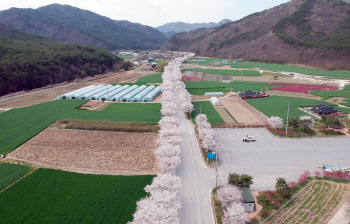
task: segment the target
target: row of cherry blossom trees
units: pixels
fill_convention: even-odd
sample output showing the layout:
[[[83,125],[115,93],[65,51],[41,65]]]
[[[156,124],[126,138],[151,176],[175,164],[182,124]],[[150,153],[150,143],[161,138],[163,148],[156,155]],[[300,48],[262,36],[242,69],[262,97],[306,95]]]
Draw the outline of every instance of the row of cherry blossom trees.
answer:
[[[132,224],[175,224],[180,223],[179,216],[179,211],[181,204],[179,197],[178,197],[182,187],[181,178],[175,175],[175,170],[181,162],[180,154],[181,152],[181,144],[182,140],[181,135],[178,129],[179,125],[179,120],[174,116],[178,111],[176,103],[175,95],[178,94],[182,110],[190,111],[193,109],[186,103],[189,102],[192,106],[190,99],[183,91],[178,91],[176,83],[181,80],[181,76],[180,67],[182,62],[195,55],[190,54],[186,54],[181,58],[177,58],[166,66],[162,75],[163,82],[162,87],[161,113],[162,117],[159,123],[160,129],[159,134],[159,138],[157,139],[158,147],[155,151],[158,161],[158,166],[166,173],[157,175],[153,180],[151,185],[147,185],[144,189],[150,195],[137,202],[137,206]],[[186,100],[182,99],[184,93],[186,96]]]
[[[214,131],[213,131],[210,123],[208,122],[207,117],[205,114],[200,114],[196,116],[195,120],[197,125],[197,129],[199,138],[201,141],[202,148],[206,149],[210,151],[216,151],[216,143],[214,139]]]
[[[216,199],[221,202],[224,212],[224,213],[221,220],[223,224],[233,224],[231,223],[240,224],[244,224],[248,222],[249,220],[247,215],[243,206],[243,199],[242,194],[238,187],[231,185],[224,185],[226,186],[222,186],[217,190]]]

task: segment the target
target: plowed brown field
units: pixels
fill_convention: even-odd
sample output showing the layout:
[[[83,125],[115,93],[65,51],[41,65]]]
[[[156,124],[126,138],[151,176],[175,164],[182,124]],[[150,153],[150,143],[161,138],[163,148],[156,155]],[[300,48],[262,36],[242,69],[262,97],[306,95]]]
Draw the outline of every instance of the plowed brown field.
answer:
[[[238,98],[237,98],[228,97],[220,99],[220,100],[226,108],[228,111],[234,118],[237,122],[241,124],[243,123],[247,125],[250,124],[254,124],[258,123],[262,124],[266,122],[267,122],[268,117],[253,107],[243,100],[238,99]],[[258,100],[260,99],[255,99]]]
[[[82,173],[120,175],[144,175],[157,174],[160,172],[154,151],[156,147],[155,141],[159,134],[129,133],[93,131],[64,130],[56,129],[46,129],[8,155],[8,159],[13,159],[25,161],[41,167],[59,169]]]

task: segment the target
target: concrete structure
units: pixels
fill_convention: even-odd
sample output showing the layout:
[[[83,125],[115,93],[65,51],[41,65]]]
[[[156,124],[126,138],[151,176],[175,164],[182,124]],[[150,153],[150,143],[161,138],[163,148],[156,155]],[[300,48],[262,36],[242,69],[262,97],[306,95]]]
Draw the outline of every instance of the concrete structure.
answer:
[[[249,188],[245,187],[241,187],[240,190],[242,192],[243,200],[245,211],[246,212],[254,212],[256,210],[256,206],[254,197],[251,192]]]

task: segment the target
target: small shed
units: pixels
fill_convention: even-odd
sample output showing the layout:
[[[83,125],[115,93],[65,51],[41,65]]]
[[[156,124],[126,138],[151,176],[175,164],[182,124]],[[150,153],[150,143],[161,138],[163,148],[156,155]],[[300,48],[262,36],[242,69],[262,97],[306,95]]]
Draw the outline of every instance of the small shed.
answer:
[[[251,91],[248,91],[240,92],[239,95],[242,99],[252,98],[256,98],[260,96],[260,93],[259,92],[250,90]]]
[[[240,190],[242,192],[243,200],[245,211],[246,212],[255,212],[256,210],[255,198],[254,197],[251,192],[249,188],[245,187],[241,187]]]
[[[207,92],[206,91],[205,96],[223,96],[223,92]]]
[[[223,106],[222,102],[216,97],[211,97],[210,99],[210,103],[211,102],[213,106]]]
[[[311,109],[310,110],[320,115],[326,115],[339,112],[337,109],[333,108],[333,106],[326,105],[322,104],[320,104],[315,107],[314,107]]]

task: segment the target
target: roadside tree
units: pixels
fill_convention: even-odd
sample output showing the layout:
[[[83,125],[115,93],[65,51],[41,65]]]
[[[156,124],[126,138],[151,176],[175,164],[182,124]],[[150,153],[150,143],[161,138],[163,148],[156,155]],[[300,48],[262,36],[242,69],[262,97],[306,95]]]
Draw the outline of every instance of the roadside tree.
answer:
[[[267,121],[271,128],[276,129],[282,128],[284,126],[283,121],[283,119],[279,117],[275,116],[270,116],[272,117],[267,120]]]
[[[286,198],[290,197],[291,193],[291,189],[287,184],[286,180],[283,178],[278,178],[276,182],[276,186],[275,184],[277,194],[281,196],[282,197]]]

